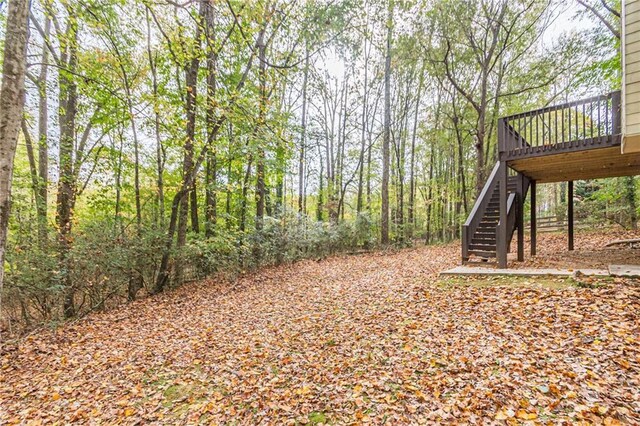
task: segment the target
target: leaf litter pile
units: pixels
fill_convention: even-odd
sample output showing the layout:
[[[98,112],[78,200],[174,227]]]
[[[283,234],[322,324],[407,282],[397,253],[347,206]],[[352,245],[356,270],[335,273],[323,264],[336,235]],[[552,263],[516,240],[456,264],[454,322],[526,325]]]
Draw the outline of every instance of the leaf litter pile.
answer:
[[[191,285],[47,331],[32,334],[2,353],[0,372],[0,424],[92,423],[97,424],[428,424],[456,423],[501,424],[640,424],[640,287],[632,280],[605,280],[586,286],[564,282],[559,285],[511,285],[505,278],[482,286],[477,278],[444,285],[436,273],[458,263],[458,244],[378,254],[334,258],[267,269],[240,279],[232,285],[209,281]]]

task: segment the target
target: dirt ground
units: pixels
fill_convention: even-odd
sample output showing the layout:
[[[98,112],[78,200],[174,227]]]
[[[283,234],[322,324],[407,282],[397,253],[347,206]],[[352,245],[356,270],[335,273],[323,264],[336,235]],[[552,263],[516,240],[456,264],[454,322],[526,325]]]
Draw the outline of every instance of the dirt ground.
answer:
[[[539,234],[537,240],[537,254],[533,259],[530,255],[530,242],[529,235],[525,234],[525,262],[517,262],[515,257],[516,249],[515,240],[512,244],[511,252],[509,256],[510,262],[509,266],[514,268],[529,267],[562,268],[576,269],[582,268],[606,269],[611,264],[631,264],[640,265],[640,244],[635,244],[635,249],[628,244],[605,247],[607,243],[618,240],[640,239],[640,231],[627,231],[616,228],[610,228],[603,231],[576,229],[574,237],[574,251],[568,251],[568,238],[566,232],[556,232]]]
[[[5,349],[0,359],[0,424],[430,424],[640,424],[640,288],[634,280],[557,281],[468,279],[443,282],[436,274],[459,263],[460,246],[455,244],[304,262],[270,269],[240,279],[233,284],[205,280],[56,328],[33,333],[16,346]],[[628,249],[602,250],[603,241],[627,236],[577,232],[576,251],[567,257],[561,236],[545,235],[539,241],[540,256],[526,264],[566,267],[602,267],[608,263],[636,259],[638,254]]]

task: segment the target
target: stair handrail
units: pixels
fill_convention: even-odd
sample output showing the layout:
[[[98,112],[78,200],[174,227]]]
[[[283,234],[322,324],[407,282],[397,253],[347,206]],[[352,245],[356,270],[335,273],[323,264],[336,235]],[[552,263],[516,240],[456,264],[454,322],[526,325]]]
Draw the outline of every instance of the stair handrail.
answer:
[[[497,183],[499,174],[500,162],[498,161],[495,165],[480,194],[476,201],[463,226],[462,233],[462,256],[464,260],[468,259],[469,244],[483,216],[487,206],[495,188],[495,184]]]

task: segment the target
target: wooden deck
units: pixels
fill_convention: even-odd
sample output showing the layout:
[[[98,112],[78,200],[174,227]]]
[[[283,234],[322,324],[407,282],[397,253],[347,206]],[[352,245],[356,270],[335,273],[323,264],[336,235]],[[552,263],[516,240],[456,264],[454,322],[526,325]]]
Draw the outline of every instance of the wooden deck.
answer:
[[[506,162],[508,167],[524,175],[537,183],[546,183],[623,176],[640,174],[640,154],[621,154],[621,131],[620,92],[613,92],[609,94],[531,111],[502,118],[499,127],[501,131],[500,160]]]
[[[595,147],[584,150],[557,153],[548,152],[543,155],[525,157],[515,160],[507,161],[508,166],[534,180],[538,183],[547,183],[611,177],[634,175],[640,174],[640,153],[622,154],[620,144],[606,147]]]

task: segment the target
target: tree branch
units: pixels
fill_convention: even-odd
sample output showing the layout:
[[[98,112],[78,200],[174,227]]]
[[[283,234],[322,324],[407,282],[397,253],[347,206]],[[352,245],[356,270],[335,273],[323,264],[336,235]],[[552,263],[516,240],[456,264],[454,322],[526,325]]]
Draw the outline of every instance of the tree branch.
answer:
[[[621,38],[620,31],[613,26],[597,9],[583,0],[578,0],[576,1],[587,9],[603,23],[618,40],[622,39]]]

